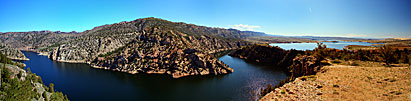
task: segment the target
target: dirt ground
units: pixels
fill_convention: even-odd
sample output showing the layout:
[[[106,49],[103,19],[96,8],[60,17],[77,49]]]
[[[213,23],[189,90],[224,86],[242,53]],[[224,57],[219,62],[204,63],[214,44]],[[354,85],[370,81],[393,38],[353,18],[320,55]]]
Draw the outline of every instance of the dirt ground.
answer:
[[[268,94],[259,100],[329,100],[351,100],[355,101],[360,100],[371,100],[373,101],[378,100],[411,101],[411,67],[370,67],[358,66],[336,65],[329,66],[325,66],[322,72],[315,74],[317,75],[301,77],[291,83],[285,85]]]

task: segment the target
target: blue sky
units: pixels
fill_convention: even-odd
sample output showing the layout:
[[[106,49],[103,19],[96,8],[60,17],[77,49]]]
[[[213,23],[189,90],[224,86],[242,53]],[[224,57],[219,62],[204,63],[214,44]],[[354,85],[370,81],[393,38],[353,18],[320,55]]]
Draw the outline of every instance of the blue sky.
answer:
[[[155,17],[177,22],[183,22],[212,27],[234,28],[242,30],[249,30],[265,32],[265,33],[278,35],[301,36],[305,35],[324,36],[365,37],[377,38],[396,37],[406,37],[411,38],[411,0],[201,0],[129,0],[0,0],[0,32],[31,31],[46,30],[59,31],[81,31],[88,30],[101,25],[133,20],[146,17]]]

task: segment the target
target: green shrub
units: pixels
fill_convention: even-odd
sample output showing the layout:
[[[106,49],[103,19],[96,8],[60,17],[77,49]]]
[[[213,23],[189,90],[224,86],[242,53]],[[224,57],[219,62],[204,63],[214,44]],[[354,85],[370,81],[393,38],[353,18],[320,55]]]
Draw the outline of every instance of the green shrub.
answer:
[[[0,101],[26,101],[34,99],[38,99],[42,96],[44,96],[44,95],[37,93],[37,89],[35,89],[32,83],[32,82],[37,83],[41,83],[42,85],[42,81],[40,77],[35,75],[34,73],[31,73],[30,68],[27,68],[27,75],[25,80],[19,80],[18,78],[23,77],[22,72],[18,73],[12,80],[13,73],[9,70],[10,69],[5,67],[6,65],[4,64],[13,65],[8,63],[16,63],[8,61],[9,59],[0,53],[0,62],[4,65],[0,65],[1,76],[0,97]],[[66,96],[60,92],[53,92],[55,93],[51,93],[54,95],[52,101],[68,101],[67,96]],[[52,90],[54,91],[53,85],[51,85]]]
[[[54,92],[54,85],[55,84],[51,83],[49,85],[49,92],[55,93]]]
[[[285,94],[286,92],[284,89],[280,91],[281,94]]]

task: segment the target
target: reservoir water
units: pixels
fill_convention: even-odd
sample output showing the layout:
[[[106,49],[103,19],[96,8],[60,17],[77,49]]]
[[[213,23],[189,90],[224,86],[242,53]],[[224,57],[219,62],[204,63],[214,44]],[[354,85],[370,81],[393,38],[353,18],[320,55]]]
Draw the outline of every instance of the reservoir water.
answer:
[[[39,55],[33,52],[23,52],[30,60],[24,62],[32,71],[41,77],[45,85],[49,85],[49,83],[54,83],[56,90],[67,94],[68,98],[73,101],[92,101],[111,100],[115,101],[134,100],[154,100],[158,101],[191,100],[197,101],[244,100],[250,100],[251,97],[256,95],[251,93],[253,91],[261,88],[268,84],[276,84],[287,77],[284,72],[265,68],[266,66],[248,63],[241,59],[226,55],[218,59],[235,69],[234,72],[226,75],[212,76],[192,76],[176,79],[171,78],[170,76],[164,75],[131,74],[100,69],[92,68],[86,64],[64,63],[53,61],[44,56]]]
[[[279,46],[279,47],[287,50],[291,49],[302,50],[312,50],[316,48],[317,47],[317,43],[272,43],[271,46]],[[343,46],[352,45],[356,45],[371,46],[373,44],[383,44],[381,43],[376,43],[360,42],[351,42],[343,41],[339,41],[335,43],[333,42],[323,42],[327,47],[328,48],[342,49],[341,50],[345,47]]]

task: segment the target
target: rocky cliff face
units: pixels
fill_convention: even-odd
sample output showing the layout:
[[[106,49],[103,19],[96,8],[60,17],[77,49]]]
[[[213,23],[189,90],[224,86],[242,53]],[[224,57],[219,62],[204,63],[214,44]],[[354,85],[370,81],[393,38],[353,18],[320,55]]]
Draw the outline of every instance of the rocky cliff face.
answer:
[[[12,48],[9,46],[3,43],[0,43],[0,51],[1,53],[6,55],[8,58],[16,60],[29,60],[29,59],[25,57],[25,56],[21,51],[14,48]]]
[[[313,56],[303,55],[304,56],[300,56],[293,59],[293,63],[292,65],[288,67],[290,71],[293,76],[298,77],[308,75],[313,75],[320,70],[321,66],[320,68],[320,63],[315,62],[318,60]]]
[[[196,37],[175,30],[158,27],[153,28],[146,28],[137,34],[138,36],[118,52],[110,54],[106,56],[102,56],[94,60],[91,64],[96,67],[132,73],[138,73],[142,72],[147,73],[168,74],[175,78],[191,75],[207,75],[211,74],[213,75],[224,74],[233,72],[233,69],[229,67],[220,61],[219,61],[209,53],[218,50],[224,50],[237,48],[245,43],[238,41],[239,42],[222,40],[204,35]]]
[[[104,54],[113,51],[118,48],[123,46],[128,43],[135,37],[135,33],[125,33],[123,34],[119,34],[115,36],[109,36],[111,37],[103,36],[99,36],[85,35],[80,38],[73,40],[72,41],[65,44],[63,44],[59,46],[49,53],[49,57],[50,59],[62,62],[84,63],[90,62],[91,61],[100,54]]]
[[[13,32],[1,33],[0,37],[0,41],[5,44],[6,44],[12,48],[20,50],[33,51],[41,53],[47,53],[55,48],[60,45],[72,39],[75,39],[75,37],[79,36],[77,32],[63,32],[55,31],[57,32],[47,31],[32,31],[30,32]]]
[[[81,35],[63,44],[51,51],[49,57],[54,60],[65,62],[87,63],[97,68],[101,68],[131,73],[147,73],[168,74],[175,78],[191,75],[215,75],[233,72],[233,70],[210,54],[211,53],[238,48],[250,44],[240,39],[252,35],[258,35],[262,33],[244,32],[232,29],[228,29],[212,28],[182,23],[176,23],[160,19],[152,18],[146,18],[144,19],[138,19],[134,21],[117,23],[115,24],[100,26],[90,30],[80,33]]]

